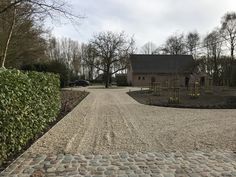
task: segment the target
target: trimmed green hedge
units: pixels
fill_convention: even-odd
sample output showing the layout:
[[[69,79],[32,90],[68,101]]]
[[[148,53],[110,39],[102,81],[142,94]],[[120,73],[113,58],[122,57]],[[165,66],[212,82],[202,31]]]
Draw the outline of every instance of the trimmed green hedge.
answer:
[[[1,69],[0,72],[0,163],[9,156],[13,155],[21,150],[31,139],[35,138],[36,135],[40,133],[47,127],[49,123],[54,121],[58,114],[60,109],[60,83],[59,76],[54,74],[49,73],[27,72],[24,73],[20,71],[16,70],[5,70]]]

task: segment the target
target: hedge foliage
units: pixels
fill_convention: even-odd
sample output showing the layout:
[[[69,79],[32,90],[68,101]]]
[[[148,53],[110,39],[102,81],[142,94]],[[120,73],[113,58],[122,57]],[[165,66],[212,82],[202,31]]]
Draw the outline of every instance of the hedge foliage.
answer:
[[[60,108],[60,85],[59,76],[54,74],[49,73],[27,72],[24,73],[17,70],[5,70],[1,69],[0,72],[0,163],[9,156],[13,155],[21,150],[23,146],[25,146],[29,140],[33,139],[37,134],[41,133],[50,122],[54,121],[59,112]]]
[[[68,86],[69,83],[72,78],[71,78],[73,75],[72,70],[68,68],[69,67],[65,64],[61,62],[56,60],[54,60],[44,63],[38,63],[26,65],[22,65],[21,68],[22,70],[27,71],[47,72],[48,72],[60,75],[61,87],[65,87]]]

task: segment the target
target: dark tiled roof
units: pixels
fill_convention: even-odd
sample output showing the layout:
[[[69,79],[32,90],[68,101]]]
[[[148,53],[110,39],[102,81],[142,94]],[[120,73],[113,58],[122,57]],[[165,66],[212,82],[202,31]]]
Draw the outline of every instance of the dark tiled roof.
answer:
[[[194,62],[195,64],[193,57],[190,55],[147,55],[133,54],[135,55],[130,55],[130,62],[134,73],[164,73],[162,74],[169,73],[190,73],[193,71],[194,67]]]

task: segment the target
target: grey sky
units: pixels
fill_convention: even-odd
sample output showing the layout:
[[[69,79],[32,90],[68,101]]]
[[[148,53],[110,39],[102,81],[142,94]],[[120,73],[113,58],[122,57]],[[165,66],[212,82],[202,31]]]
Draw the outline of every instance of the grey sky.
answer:
[[[86,42],[96,33],[103,31],[110,30],[118,32],[123,31],[130,35],[134,35],[135,40],[138,47],[142,46],[145,42],[151,41],[157,45],[157,46],[163,44],[168,36],[175,33],[185,33],[196,30],[202,35],[206,34],[216,27],[220,25],[221,18],[227,11],[236,11],[236,0],[70,0],[70,4],[71,4],[75,13],[86,16],[86,18],[80,21],[80,25],[75,27],[70,24],[58,25],[54,25],[53,34],[59,37],[69,37],[80,42]]]

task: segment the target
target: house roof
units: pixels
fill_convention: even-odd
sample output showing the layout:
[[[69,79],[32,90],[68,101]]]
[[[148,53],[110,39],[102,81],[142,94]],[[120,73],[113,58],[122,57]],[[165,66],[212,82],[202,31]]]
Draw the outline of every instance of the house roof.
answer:
[[[194,62],[195,64],[193,57],[190,55],[150,55],[136,54],[132,54],[134,55],[130,55],[130,63],[134,74],[135,73],[161,73],[165,74],[170,73],[190,73],[193,71],[194,67]]]

